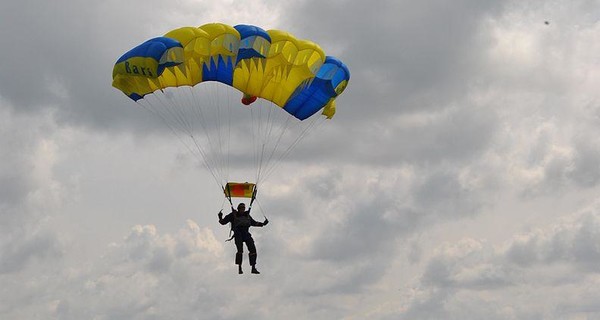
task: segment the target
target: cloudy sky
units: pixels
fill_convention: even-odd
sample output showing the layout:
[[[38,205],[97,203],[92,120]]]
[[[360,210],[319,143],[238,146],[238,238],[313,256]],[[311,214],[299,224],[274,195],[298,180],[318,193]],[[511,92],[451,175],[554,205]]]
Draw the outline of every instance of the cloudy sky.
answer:
[[[134,0],[130,1],[21,0],[0,2],[0,203],[0,319],[542,319],[599,319],[600,315],[600,90],[600,0],[461,1],[275,1]],[[242,23],[289,31],[298,37],[311,39],[347,64],[353,74],[347,89],[338,100],[338,114],[304,140],[261,188],[259,220],[267,213],[272,224],[252,231],[259,250],[259,275],[236,275],[233,244],[224,242],[229,229],[218,224],[216,215],[225,202],[210,175],[163,124],[111,86],[112,65],[121,54],[141,42],[181,26],[198,26],[209,22]]]

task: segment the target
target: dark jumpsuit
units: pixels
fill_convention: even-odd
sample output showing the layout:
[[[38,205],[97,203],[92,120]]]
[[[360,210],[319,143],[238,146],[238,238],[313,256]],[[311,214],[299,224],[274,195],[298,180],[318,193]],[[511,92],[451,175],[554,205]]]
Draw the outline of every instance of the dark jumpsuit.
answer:
[[[243,243],[245,242],[249,252],[249,261],[251,266],[256,265],[257,256],[257,252],[255,244],[251,234],[250,235],[249,229],[251,226],[256,227],[263,227],[265,223],[255,221],[250,215],[248,210],[240,213],[236,210],[234,210],[218,221],[220,224],[224,225],[231,222],[231,227],[234,235],[233,236],[237,250],[235,261],[237,265],[242,265],[243,249]]]

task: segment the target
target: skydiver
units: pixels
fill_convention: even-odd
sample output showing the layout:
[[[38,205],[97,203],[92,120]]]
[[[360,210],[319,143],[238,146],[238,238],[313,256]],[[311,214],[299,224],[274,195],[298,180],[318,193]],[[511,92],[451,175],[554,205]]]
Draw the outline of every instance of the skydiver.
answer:
[[[239,203],[237,210],[232,208],[232,212],[223,217],[222,209],[218,214],[219,222],[222,226],[230,222],[234,240],[237,250],[234,263],[238,265],[238,273],[243,274],[242,266],[243,250],[243,243],[245,242],[249,252],[249,261],[252,268],[252,273],[257,274],[261,273],[256,269],[257,251],[253,238],[249,231],[249,227],[262,227],[267,225],[269,221],[265,218],[264,222],[257,222],[250,216],[250,212],[245,210],[245,203]]]

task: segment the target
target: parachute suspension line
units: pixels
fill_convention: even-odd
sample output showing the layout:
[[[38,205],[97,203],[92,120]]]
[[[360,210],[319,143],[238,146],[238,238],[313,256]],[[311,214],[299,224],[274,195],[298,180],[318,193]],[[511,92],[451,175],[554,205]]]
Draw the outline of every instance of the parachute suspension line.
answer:
[[[188,98],[187,101],[188,103],[186,104],[183,99],[180,95],[174,94],[174,99],[172,100],[176,100],[179,107],[178,109],[176,104],[175,106],[175,110],[178,110],[181,118],[186,119],[185,122],[189,127],[188,134],[194,145],[196,150],[202,155],[204,160],[207,164],[217,176],[221,176],[218,171],[218,167],[215,165],[214,161],[210,159],[209,155],[201,146],[196,138],[194,134],[195,128],[193,118],[194,120],[193,113],[186,114],[185,110],[186,105],[189,110],[194,109],[193,104]],[[178,93],[181,91],[177,91]]]
[[[273,102],[272,101],[268,107],[268,116],[266,124],[268,129],[269,130],[265,130],[265,137],[263,140],[263,147],[261,157],[261,162],[262,162],[259,169],[259,175],[258,179],[260,179],[260,172],[262,172],[262,169],[264,161],[264,153],[265,149],[264,146],[269,144],[275,122],[276,121],[272,120],[272,115],[274,107],[275,107]]]
[[[256,184],[260,184],[270,173],[277,164],[289,154],[293,147],[298,144],[314,125],[316,118],[313,118],[312,123],[307,121],[309,125],[301,133],[284,152],[285,153],[280,155],[280,150],[285,144],[283,143],[285,135],[294,127],[294,123],[295,118],[291,117],[280,108],[272,102],[260,99],[261,104],[257,110],[250,109],[253,126],[253,136],[254,154],[256,173]],[[300,121],[298,121],[297,128],[301,129]]]
[[[193,149],[185,142],[177,131],[172,125],[158,110],[150,101],[146,101],[148,106],[138,101],[135,102],[144,109],[153,114],[157,116],[165,123],[172,133],[173,135],[177,137],[180,141],[189,151],[192,154],[203,164],[212,176],[217,184],[220,186],[221,185],[215,173],[208,165],[203,159],[199,158],[197,153],[193,152]],[[206,157],[200,148],[200,155],[204,158]]]
[[[272,137],[272,129],[275,123],[273,116],[273,110],[274,106],[273,102],[269,102],[263,109],[266,109],[266,115],[264,121],[264,126],[260,126],[263,131],[261,136],[261,140],[259,161],[257,177],[257,184],[260,177],[265,166],[265,155],[268,151],[271,135]]]
[[[195,149],[202,157],[206,166],[210,168],[211,174],[218,180],[219,175],[218,167],[214,161],[206,151],[200,145],[194,135],[194,129],[192,124],[189,120],[190,117],[186,117],[184,108],[185,104],[179,99],[178,91],[169,96],[163,92],[166,99],[169,103],[166,103],[160,99],[161,95],[156,95],[159,101],[166,109],[173,119],[176,119],[183,133],[189,136],[194,145]]]
[[[283,159],[287,157],[296,146],[301,141],[313,131],[316,131],[315,127],[317,128],[321,127],[324,122],[325,124],[326,118],[319,116],[313,118],[309,124],[309,125],[304,128],[302,132],[286,150],[284,151],[267,171],[265,178],[263,181],[268,179],[279,165],[280,165]]]
[[[190,122],[187,120],[183,110],[183,102],[178,105],[161,90],[162,94],[154,94],[159,102],[165,108],[160,108],[166,110],[169,116],[168,118],[175,119],[175,123],[179,129],[184,135],[189,136],[194,145],[194,149],[184,142],[192,154],[200,154],[202,158],[200,160],[214,177],[218,185],[220,185],[219,179],[220,175],[218,169],[219,169],[215,161],[205,149],[201,147],[194,135],[193,128]],[[167,103],[161,99],[162,96],[166,97],[169,103]],[[172,96],[176,96],[175,92]],[[184,141],[179,137],[182,142]],[[194,152],[195,149],[198,152]]]
[[[287,148],[277,159],[273,164],[267,171],[265,178],[265,180],[271,176],[275,170],[283,161],[296,147],[300,142],[310,134],[313,130],[316,131],[315,127],[320,127],[324,123],[326,119],[322,117],[314,117],[307,126],[304,127],[300,135],[296,137],[296,139]]]
[[[176,108],[172,105],[172,101],[169,100],[170,103],[168,103],[162,98],[166,98],[162,89],[159,91],[163,94],[156,93],[152,96],[158,101],[161,106],[159,107],[154,107],[157,113],[161,114],[165,120],[176,128],[183,134],[189,134],[189,130],[184,119],[181,118],[179,114],[175,110]],[[173,119],[170,121],[166,120],[168,119]]]
[[[291,117],[287,116],[285,118],[285,126],[280,126],[278,135],[273,135],[273,131],[275,124],[279,122],[275,120],[275,115],[272,115],[272,110],[275,108],[279,108],[271,101],[269,108],[268,130],[265,135],[265,145],[268,145],[272,143],[271,138],[276,138],[275,144],[272,148],[270,147],[271,152],[267,152],[268,154],[265,160],[265,153],[261,154],[261,162],[258,169],[257,179],[256,183],[258,184],[260,181],[265,168],[268,168],[271,161],[274,153],[276,153],[279,146],[282,138],[284,134],[287,130]],[[264,147],[262,151],[264,152]],[[273,118],[270,117],[273,116]]]
[[[181,103],[178,103],[175,99],[176,92],[166,92],[161,90],[162,95],[160,94],[155,94],[159,100],[166,108],[175,119],[177,119],[184,131],[188,133],[188,135],[193,135],[193,128],[191,124],[185,115]],[[168,103],[166,103],[159,98],[163,96]]]
[[[313,132],[316,132],[327,120],[326,118],[319,115],[312,120],[311,121],[308,126],[305,127],[302,132],[288,148],[282,154],[277,161],[277,164],[280,164],[282,160],[288,157],[291,152],[295,149],[298,144]],[[275,166],[269,169],[268,176],[270,176],[275,170]]]
[[[216,137],[217,143],[215,151],[216,152],[218,164],[221,171],[221,175],[224,176],[223,167],[224,169],[223,151],[222,144],[223,144],[221,131],[222,129],[221,108],[222,102],[220,90],[221,91],[220,86],[215,86],[215,98],[216,104],[215,102],[216,120]]]
[[[219,148],[214,150],[218,155],[219,167],[220,165],[222,177],[226,183],[229,179],[228,153],[224,150],[228,150],[226,145],[224,149],[224,144],[228,144],[231,142],[227,139],[225,124],[228,120],[228,116],[231,114],[226,111],[229,111],[231,106],[230,95],[227,89],[224,94],[223,91],[222,86],[216,86],[215,95],[215,109],[217,112],[217,124],[216,128],[218,145],[216,146]]]
[[[260,210],[263,215],[264,218],[267,219],[269,219],[266,216],[266,212],[258,200],[259,199],[256,199],[256,203],[257,203]]]
[[[221,209],[225,208],[224,207],[224,205],[227,199],[225,198],[224,198],[221,205]]]
[[[257,185],[260,180],[263,170],[268,164],[269,157],[266,157],[266,154],[270,154],[268,150],[271,148],[271,153],[275,151],[271,147],[273,135],[273,129],[278,122],[276,120],[276,116],[277,112],[274,112],[275,108],[280,108],[270,101],[265,107],[265,102],[261,108],[262,109],[267,109],[268,111],[266,117],[264,121],[264,128],[263,125],[263,118],[259,119],[262,132],[259,133],[260,140],[259,144],[257,169],[256,180]],[[284,118],[288,120],[289,116]],[[277,110],[282,114],[281,110]]]
[[[231,135],[232,121],[231,123],[232,115],[232,98],[229,90],[228,93],[228,97],[227,95],[228,101],[227,105],[228,117],[227,115],[228,124],[227,129],[228,127],[227,136],[227,153],[226,166],[227,170],[226,181],[229,181],[230,176],[230,172],[229,170],[231,163],[230,164],[231,148]]]
[[[268,171],[268,168],[272,166],[271,162],[275,153],[278,151],[281,141],[287,130],[291,121],[292,117],[286,117],[285,124],[281,129],[280,127],[280,132],[278,135],[278,137],[274,147],[273,147],[269,156],[267,160],[266,161],[266,166],[265,164],[266,170],[264,171]],[[259,175],[258,179],[259,181],[261,177],[261,176]]]
[[[256,177],[257,183],[260,177],[261,170],[264,160],[264,156],[267,140],[268,131],[270,115],[271,110],[269,108],[269,110],[265,124],[266,129],[265,127],[263,131],[264,132],[259,132],[259,139],[260,137],[259,146],[259,161],[257,171],[257,179]],[[260,128],[263,129],[262,126],[262,118],[258,121],[261,121]],[[262,114],[262,109],[261,111],[261,116]]]
[[[258,188],[256,184],[255,183],[250,203],[249,204],[249,210],[251,210],[253,204],[256,199],[257,189]]]
[[[255,116],[254,108],[251,106],[249,106],[250,111],[251,115],[252,125],[252,132],[253,152],[254,164],[254,168],[258,168],[259,160],[258,153],[258,144],[259,146],[258,138],[260,122],[257,118],[259,116]],[[256,174],[256,176],[255,181],[258,177],[258,169],[257,169]],[[262,106],[259,106],[259,112],[261,111],[260,110]],[[263,104],[261,100],[261,105]]]
[[[202,156],[203,156],[204,162],[210,161],[207,159],[207,154],[205,150],[201,147],[196,138],[197,127],[195,119],[197,119],[194,115],[194,102],[191,97],[187,90],[181,90],[172,96],[177,100],[177,104],[182,107],[179,108],[181,116],[188,120],[185,121],[189,124],[189,136],[194,144],[195,147]]]
[[[213,125],[210,129],[208,133],[210,138],[209,142],[214,161],[220,174],[222,180],[224,175],[223,168],[222,152],[220,152],[221,144],[221,120],[220,113],[221,109],[220,92],[219,94],[220,87],[214,83],[210,82],[212,83],[207,83],[209,89],[209,101],[208,105],[209,109],[205,111],[208,113],[212,111],[212,117],[210,118]],[[211,129],[213,133],[213,136],[210,136]]]
[[[213,90],[208,90],[207,99],[203,99],[202,103],[191,87],[190,92],[193,97],[195,114],[198,118],[201,127],[207,140],[209,153],[205,152],[207,154],[205,160],[210,167],[215,168],[211,170],[218,172],[221,180],[218,184],[221,186],[223,181],[223,172],[222,167],[219,163],[218,156],[216,150],[214,138],[211,134],[211,129],[208,114],[210,113],[210,109],[214,109],[216,105]],[[195,144],[201,149],[200,145],[197,143]]]
[[[160,110],[164,110],[165,108],[155,106],[148,98],[143,100],[147,105],[139,102],[141,101],[136,101],[136,103],[146,110],[153,114],[157,116],[166,124],[173,134],[179,138],[185,146],[189,148],[189,146],[181,139],[181,135],[185,135],[186,133],[182,127],[176,128],[177,122],[173,123],[168,120],[164,113],[160,112]],[[163,103],[157,98],[161,104]],[[181,125],[181,123],[178,124]],[[169,113],[171,112],[166,112]]]
[[[218,179],[217,174],[213,168],[209,167],[207,160],[207,157],[204,152],[195,139],[193,139],[194,144],[196,147],[196,148],[200,153],[201,154],[204,161],[202,162],[204,165],[209,171],[214,178],[216,183],[220,186],[221,185],[221,181]]]
[[[223,175],[219,151],[219,127],[217,122],[218,120],[218,95],[217,91],[220,87],[213,85],[215,84],[210,82],[206,83],[206,87],[199,87],[208,91],[207,102],[206,104],[200,104],[204,107],[206,107],[205,114],[211,115],[207,119],[206,125],[207,131],[205,132],[208,140],[213,162],[220,173],[221,180]]]
[[[231,198],[231,191],[228,183],[227,185],[226,183],[227,191],[224,186],[221,186],[222,189],[225,195],[225,197],[229,202],[231,206],[232,210],[232,212],[234,207]]]
[[[222,109],[221,115],[223,119],[221,119],[219,127],[220,150],[222,157],[222,164],[224,171],[224,177],[225,181],[229,181],[230,157],[230,152],[231,122],[232,112],[231,114],[232,102],[232,97],[231,90],[225,90],[225,92],[223,104],[225,105],[224,108],[217,108],[220,110]]]
[[[173,98],[178,106],[180,106],[179,110],[181,115],[186,121],[189,125],[191,136],[195,131],[195,118],[191,114],[192,103],[191,102],[189,96],[185,94],[187,92],[184,90],[179,90],[173,93]]]
[[[181,119],[187,128],[189,133],[189,135],[193,135],[194,131],[194,122],[192,118],[187,111],[189,108],[189,104],[184,98],[184,93],[180,90],[171,90],[171,87],[169,93],[165,93],[165,97],[169,100],[173,109],[174,113],[176,113],[179,119]]]

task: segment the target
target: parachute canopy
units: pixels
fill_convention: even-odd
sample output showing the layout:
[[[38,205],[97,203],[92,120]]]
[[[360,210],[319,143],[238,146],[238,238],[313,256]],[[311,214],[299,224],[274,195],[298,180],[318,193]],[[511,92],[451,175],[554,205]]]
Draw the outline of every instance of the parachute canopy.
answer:
[[[257,186],[269,177],[282,160],[309,132],[335,115],[335,100],[346,88],[350,75],[347,66],[335,57],[327,56],[318,44],[308,40],[298,39],[289,33],[281,30],[264,30],[257,26],[247,25],[230,26],[222,23],[211,23],[196,27],[182,27],[146,41],[123,54],[114,64],[112,85],[144,108],[160,118],[180,140],[206,167],[230,201],[232,197],[255,198]],[[243,172],[235,172],[237,181],[253,181],[254,183],[230,183],[230,168]],[[255,178],[246,176],[253,160],[256,174]],[[236,95],[241,92],[242,98],[240,103],[231,98],[231,92]],[[319,110],[325,117],[318,115]],[[250,151],[250,142],[254,148]]]
[[[230,26],[222,23],[212,23],[197,27],[185,27],[173,30],[163,36],[151,39],[130,50],[117,60],[113,70],[113,86],[135,101],[142,99],[148,94],[171,87],[194,86],[202,82],[215,81],[234,87],[244,94],[244,103],[249,103],[258,97],[272,102],[298,119],[303,120],[320,111],[329,119],[335,114],[335,98],[344,91],[350,76],[347,66],[335,57],[326,56],[320,46],[311,41],[298,39],[289,33],[278,30],[264,30],[257,26],[245,25]]]

